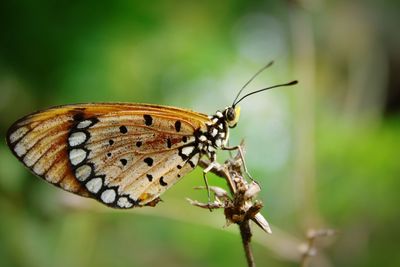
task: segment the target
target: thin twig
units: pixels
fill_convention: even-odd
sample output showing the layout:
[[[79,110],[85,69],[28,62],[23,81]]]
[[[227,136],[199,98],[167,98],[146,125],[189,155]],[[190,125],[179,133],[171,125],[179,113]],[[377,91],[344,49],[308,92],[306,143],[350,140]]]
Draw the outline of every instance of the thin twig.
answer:
[[[300,267],[307,267],[310,261],[311,257],[315,256],[317,254],[317,250],[315,246],[316,239],[321,237],[325,237],[334,235],[338,232],[337,231],[330,229],[322,229],[318,230],[309,230],[307,234],[307,243],[302,254],[301,262],[300,263]]]

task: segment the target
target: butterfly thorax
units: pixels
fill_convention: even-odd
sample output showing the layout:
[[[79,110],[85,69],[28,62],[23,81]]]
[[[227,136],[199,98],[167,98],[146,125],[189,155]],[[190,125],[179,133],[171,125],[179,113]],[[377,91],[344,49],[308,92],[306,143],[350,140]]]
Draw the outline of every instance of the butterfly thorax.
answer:
[[[206,124],[207,127],[205,131],[198,130],[195,134],[198,148],[201,154],[206,155],[211,159],[215,159],[216,150],[226,146],[229,136],[229,128],[226,119],[221,111],[217,111],[216,114],[209,116],[209,120]]]

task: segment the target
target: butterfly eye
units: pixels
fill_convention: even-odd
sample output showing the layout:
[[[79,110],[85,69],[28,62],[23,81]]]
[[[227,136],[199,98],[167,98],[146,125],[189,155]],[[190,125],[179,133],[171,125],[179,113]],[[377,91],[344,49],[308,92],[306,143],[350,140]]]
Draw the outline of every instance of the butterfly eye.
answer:
[[[225,115],[228,122],[230,122],[234,121],[236,116],[235,111],[232,107],[230,107],[226,109],[226,113]]]
[[[230,128],[231,128],[235,127],[239,119],[240,110],[239,107],[233,108],[235,107],[229,107],[225,109],[224,116],[227,123]]]

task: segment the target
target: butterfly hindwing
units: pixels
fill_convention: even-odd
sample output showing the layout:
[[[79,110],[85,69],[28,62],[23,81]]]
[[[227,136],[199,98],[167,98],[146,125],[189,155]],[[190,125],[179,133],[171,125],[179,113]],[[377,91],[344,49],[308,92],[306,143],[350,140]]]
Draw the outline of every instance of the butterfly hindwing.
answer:
[[[43,178],[47,181],[68,191],[85,196],[89,195],[88,191],[76,180],[70,168],[67,153],[67,142],[68,132],[73,124],[74,111],[67,109],[61,108],[58,109],[41,112],[26,116],[15,123],[9,129],[7,135],[7,143],[17,158],[35,174]]]
[[[151,204],[166,190],[197,165],[200,155],[196,148],[194,132],[199,129],[204,130],[207,116],[202,114],[182,109],[162,106],[139,104],[93,104],[71,105],[53,108],[27,116],[14,124],[9,130],[6,140],[16,156],[37,175],[64,189],[81,195],[95,198],[108,206],[123,208]]]

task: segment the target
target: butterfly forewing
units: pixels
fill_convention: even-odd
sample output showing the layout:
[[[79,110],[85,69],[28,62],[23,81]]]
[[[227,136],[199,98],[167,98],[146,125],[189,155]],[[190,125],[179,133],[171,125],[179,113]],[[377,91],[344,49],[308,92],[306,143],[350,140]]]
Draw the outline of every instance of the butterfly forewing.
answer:
[[[105,204],[113,207],[126,208],[150,204],[161,194],[196,166],[200,156],[195,144],[194,133],[199,130],[205,131],[208,116],[188,110],[162,106],[141,104],[112,104],[104,103],[61,106],[27,116],[14,124],[9,130],[6,140],[16,156],[37,175],[64,189],[81,195],[95,198]]]

